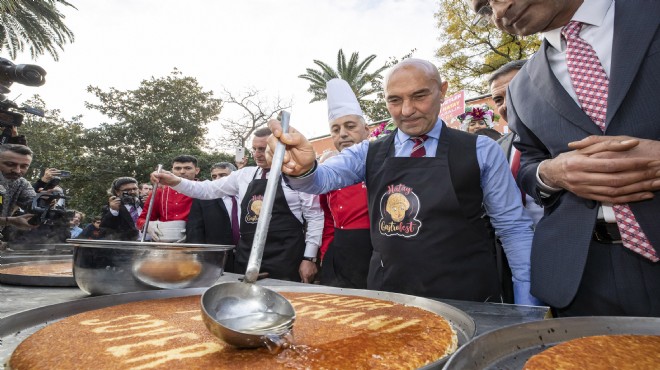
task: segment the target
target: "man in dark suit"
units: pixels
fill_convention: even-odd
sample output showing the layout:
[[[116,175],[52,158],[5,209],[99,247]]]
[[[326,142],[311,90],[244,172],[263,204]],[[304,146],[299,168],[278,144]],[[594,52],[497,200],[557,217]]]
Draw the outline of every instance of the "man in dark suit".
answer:
[[[657,260],[660,249],[660,230],[657,221],[660,216],[660,130],[657,86],[660,79],[660,2],[637,0],[513,0],[501,1],[471,0],[473,9],[506,32],[522,35],[544,32],[541,48],[527,63],[509,85],[507,100],[509,124],[521,139],[513,144],[523,153],[518,180],[523,189],[545,205],[546,212],[535,233],[532,255],[532,294],[556,308],[558,315],[613,315],[660,316],[660,265]]]
[[[186,243],[209,244],[236,245],[239,237],[238,224],[234,229],[232,226],[232,215],[236,218],[233,222],[238,222],[236,197],[230,196],[226,196],[220,198],[207,200],[195,199],[193,200],[186,226]],[[226,162],[220,162],[215,164],[211,168],[211,174],[213,181],[228,176],[231,172],[237,170],[233,164]],[[234,272],[234,252],[232,249],[228,255],[225,265],[225,271],[230,272]]]
[[[103,214],[100,226],[107,231],[107,239],[134,241],[138,239],[139,233],[136,225],[136,221],[138,216],[142,210],[142,206],[138,196],[139,192],[137,180],[131,177],[119,177],[114,180],[109,191],[111,195]]]

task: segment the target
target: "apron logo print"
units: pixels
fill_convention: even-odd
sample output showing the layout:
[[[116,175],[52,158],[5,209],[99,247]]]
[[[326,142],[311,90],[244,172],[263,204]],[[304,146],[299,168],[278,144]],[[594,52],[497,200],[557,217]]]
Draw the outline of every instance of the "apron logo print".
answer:
[[[419,199],[413,189],[403,184],[396,185],[388,185],[386,192],[382,195],[380,203],[380,213],[381,217],[378,226],[378,231],[385,236],[395,236],[411,237],[416,236],[421,228],[422,224],[417,218],[420,206]]]
[[[263,201],[263,195],[253,195],[250,200],[248,204],[247,214],[245,216],[245,221],[248,223],[257,224]]]

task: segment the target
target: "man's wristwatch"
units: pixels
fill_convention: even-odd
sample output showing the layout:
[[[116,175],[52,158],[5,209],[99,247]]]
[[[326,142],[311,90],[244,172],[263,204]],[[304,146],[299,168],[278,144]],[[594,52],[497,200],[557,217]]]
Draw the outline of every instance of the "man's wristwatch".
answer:
[[[309,257],[303,256],[303,260],[309,261],[313,263],[316,263],[318,259],[316,258],[318,257]]]

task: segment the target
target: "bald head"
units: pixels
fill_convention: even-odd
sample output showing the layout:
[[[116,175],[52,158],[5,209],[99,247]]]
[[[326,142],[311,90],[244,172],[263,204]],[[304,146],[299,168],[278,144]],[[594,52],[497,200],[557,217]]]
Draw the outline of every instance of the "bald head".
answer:
[[[436,66],[432,63],[428,61],[420,59],[412,58],[408,58],[398,63],[389,69],[384,79],[384,86],[387,86],[390,79],[392,75],[399,71],[403,69],[416,69],[423,72],[429,79],[434,81],[437,83],[438,87],[442,87],[442,79]]]
[[[419,59],[410,58],[399,62],[390,69],[384,79],[385,97],[388,110],[398,128],[405,133],[411,136],[418,136],[428,133],[437,122],[440,108],[447,90],[447,83],[443,82],[436,67],[430,62]]]

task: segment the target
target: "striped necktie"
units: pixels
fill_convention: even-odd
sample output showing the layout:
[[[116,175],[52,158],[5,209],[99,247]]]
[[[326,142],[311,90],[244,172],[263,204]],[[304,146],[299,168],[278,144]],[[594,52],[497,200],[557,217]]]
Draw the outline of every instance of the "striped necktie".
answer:
[[[571,21],[561,30],[567,44],[566,51],[566,62],[571,81],[582,109],[604,133],[606,129],[605,123],[606,119],[609,79],[592,46],[579,36],[583,24],[581,22]],[[613,207],[617,224],[621,235],[623,246],[655,262],[659,260],[658,255],[641,228],[628,204],[615,204]]]
[[[428,135],[422,135],[418,137],[412,137],[409,139],[413,140],[413,147],[411,152],[410,157],[414,157],[416,158],[421,157],[425,157],[426,155],[426,151],[424,146],[424,142],[428,139]]]

